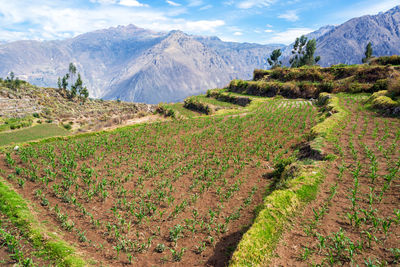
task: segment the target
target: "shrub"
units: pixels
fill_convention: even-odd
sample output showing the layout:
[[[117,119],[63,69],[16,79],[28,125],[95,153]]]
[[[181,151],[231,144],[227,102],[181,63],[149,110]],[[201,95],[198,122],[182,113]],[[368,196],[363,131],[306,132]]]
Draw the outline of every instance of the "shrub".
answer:
[[[376,81],[372,88],[373,91],[375,92],[383,90],[387,90],[388,89],[388,85],[389,83],[387,79],[380,79]]]
[[[72,128],[71,124],[67,123],[69,124],[62,124],[62,125],[65,129],[70,130]]]
[[[210,106],[201,102],[198,101],[192,98],[188,98],[184,100],[184,107],[189,109],[194,110],[199,112],[204,113],[208,115],[212,113],[212,110]]]
[[[302,97],[309,98],[313,97],[315,98],[318,96],[319,92],[318,88],[316,87],[314,83],[310,82],[300,82],[298,85],[300,89],[300,96]]]
[[[399,78],[397,79],[391,79],[388,83],[387,90],[388,88],[388,93],[391,97],[395,98],[394,97],[400,96],[400,80]]]
[[[33,115],[32,113],[33,117],[38,118],[40,117],[38,113],[33,113]]]
[[[263,79],[266,76],[270,74],[270,71],[261,69],[255,69],[253,73],[253,80],[255,81]]]
[[[235,104],[242,106],[246,106],[251,103],[251,99],[247,97],[232,96],[232,95],[220,92],[221,91],[213,90],[208,90],[206,96],[214,98],[220,101],[227,102]]]
[[[320,82],[319,87],[320,91],[323,92],[331,93],[334,89],[334,83],[330,81],[326,81],[321,83]]]
[[[177,117],[177,113],[174,109],[164,106],[166,105],[160,104],[159,104],[156,109],[156,112],[165,116],[168,117],[176,118]]]
[[[372,100],[372,105],[374,108],[385,109],[390,109],[394,108],[399,105],[393,100],[389,97],[387,96],[378,96],[378,97]]]
[[[364,87],[363,86],[362,84],[355,82],[354,83],[350,83],[348,87],[348,91],[352,93],[358,93],[363,92]]]
[[[400,56],[398,55],[393,55],[391,56],[385,56],[374,59],[372,63],[375,63],[381,65],[400,65]]]

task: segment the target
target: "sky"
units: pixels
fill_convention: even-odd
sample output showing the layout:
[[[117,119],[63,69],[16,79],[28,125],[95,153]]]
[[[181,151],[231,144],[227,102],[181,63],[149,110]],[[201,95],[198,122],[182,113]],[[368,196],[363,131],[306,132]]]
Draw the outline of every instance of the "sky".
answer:
[[[181,30],[189,34],[217,36],[225,41],[289,44],[298,36],[309,33],[326,25],[339,25],[354,17],[365,15],[373,15],[390,9],[400,4],[400,0],[225,0],[219,1],[203,0],[48,0],[0,0],[0,41],[12,41],[24,39],[43,40],[49,40],[70,38],[86,32],[122,25],[134,24],[139,27],[159,31]]]

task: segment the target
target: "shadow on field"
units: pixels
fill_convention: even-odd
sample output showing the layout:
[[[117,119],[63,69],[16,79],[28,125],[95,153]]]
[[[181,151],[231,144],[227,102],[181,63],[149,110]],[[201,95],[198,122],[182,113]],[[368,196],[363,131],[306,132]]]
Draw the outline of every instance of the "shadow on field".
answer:
[[[251,225],[244,227],[239,231],[233,233],[225,237],[220,241],[216,244],[213,254],[208,260],[207,262],[207,266],[223,267],[228,266],[230,260],[234,251],[235,251],[237,246],[242,238],[243,234],[247,232]]]

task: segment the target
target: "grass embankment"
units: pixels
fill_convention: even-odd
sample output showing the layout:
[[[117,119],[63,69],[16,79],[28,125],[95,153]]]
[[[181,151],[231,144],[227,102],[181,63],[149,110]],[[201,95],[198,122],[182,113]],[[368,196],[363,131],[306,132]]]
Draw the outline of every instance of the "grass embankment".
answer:
[[[36,203],[44,199],[48,200],[48,206],[37,208],[45,210],[46,219],[53,220],[74,239],[83,251],[87,251],[89,244],[98,249],[96,258],[104,264],[124,264],[131,260],[140,265],[180,261],[182,265],[189,266],[200,264],[218,265],[226,262],[242,231],[242,226],[251,223],[252,212],[262,199],[262,189],[269,182],[262,178],[266,166],[292,154],[291,144],[304,141],[303,134],[308,133],[315,120],[318,111],[312,105],[279,99],[266,99],[257,109],[258,113],[239,116],[205,116],[190,120],[180,120],[144,125],[135,129],[116,130],[107,134],[93,135],[89,138],[58,138],[55,142],[24,146],[19,151],[8,154],[14,160],[4,168],[6,172],[15,175],[10,181],[22,195]],[[102,201],[116,203],[108,208]],[[47,166],[53,166],[47,173],[43,173]],[[158,254],[152,253],[155,247],[159,247]],[[236,236],[234,240],[223,237]],[[144,235],[136,239],[136,233]],[[69,177],[63,176],[68,169]],[[283,141],[280,136],[287,136]],[[109,214],[106,219],[103,214]],[[84,177],[76,179],[71,177]],[[148,160],[140,162],[144,158]]]
[[[271,70],[254,70],[253,81],[233,80],[225,90],[237,93],[271,97],[277,95],[289,98],[318,98],[319,94],[324,92],[331,93],[375,93],[369,101],[371,107],[387,114],[396,115],[400,115],[400,67],[382,64],[385,62],[397,62],[398,57],[388,58],[377,58],[372,65],[338,65],[326,68],[317,67],[287,68],[278,68]]]
[[[12,189],[10,185],[0,176],[0,212],[6,215],[16,227],[20,229],[25,237],[31,242],[34,247],[39,249],[40,254],[45,258],[50,260],[58,266],[86,266],[88,265],[81,257],[77,255],[73,247],[62,241],[45,229],[44,226],[40,224],[30,210],[26,201]]]
[[[219,114],[223,114],[227,111],[239,110],[244,105],[239,105],[228,101],[222,100],[212,97],[205,95],[199,95],[195,96],[192,96],[185,99],[184,103],[160,104],[157,109],[157,112],[166,116],[179,119],[182,118],[191,118],[208,115]]]
[[[230,266],[258,266],[267,264],[270,259],[283,232],[286,228],[290,220],[296,215],[309,203],[316,198],[319,184],[324,180],[325,165],[324,161],[316,161],[311,165],[307,165],[303,162],[298,162],[293,165],[286,167],[285,171],[281,174],[281,179],[286,181],[276,190],[275,190],[264,199],[264,207],[258,214],[252,226],[244,235],[231,259]],[[345,119],[348,114],[339,104],[339,100],[337,96],[329,95],[331,96],[324,95],[328,109],[335,113],[321,123],[315,126],[311,131],[318,135],[311,146],[321,148],[325,138],[329,138],[332,131],[339,123]],[[295,169],[294,174],[290,175],[290,169]]]
[[[38,125],[29,128],[8,132],[0,133],[0,146],[3,146],[12,144],[16,144],[40,139],[56,136],[64,136],[70,133],[65,129],[61,128],[54,124],[42,124]]]

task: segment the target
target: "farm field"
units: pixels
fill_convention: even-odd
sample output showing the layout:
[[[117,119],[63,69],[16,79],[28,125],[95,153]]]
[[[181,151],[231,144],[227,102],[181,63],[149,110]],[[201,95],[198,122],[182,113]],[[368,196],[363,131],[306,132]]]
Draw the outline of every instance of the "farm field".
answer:
[[[328,143],[327,150],[338,155],[337,159],[329,164],[329,170],[318,198],[313,204],[307,207],[302,215],[300,222],[293,221],[293,230],[286,233],[276,251],[277,257],[271,261],[272,266],[327,266],[331,265],[362,266],[397,266],[400,262],[400,163],[400,122],[398,118],[385,117],[365,109],[364,104],[367,97],[352,95],[345,95],[340,98],[340,105],[348,110],[350,115],[342,125],[334,131]]]
[[[41,256],[40,251],[36,250],[29,241],[25,239],[18,228],[14,226],[7,216],[1,213],[0,214],[0,266],[15,266],[16,262],[21,264],[21,266],[33,266],[31,265],[41,266],[50,265],[51,261],[47,261],[40,257]]]
[[[10,132],[6,132],[0,133],[0,146],[9,145],[15,142],[15,144],[34,140],[51,137],[56,136],[63,136],[71,134],[67,130],[58,126],[54,124],[40,124],[32,127],[16,130]]]
[[[225,266],[244,232],[251,226],[256,211],[262,208],[264,194],[272,182],[273,172],[280,172],[289,158],[294,158],[299,145],[307,141],[310,129],[319,121],[318,108],[308,101],[266,98],[255,106],[252,112],[235,115],[205,116],[191,119],[152,123],[87,137],[23,146],[20,151],[7,153],[0,161],[1,174],[15,189],[37,209],[36,213],[58,231],[63,238],[99,264],[115,266],[129,264],[146,266],[175,264],[185,266],[204,265]]]

